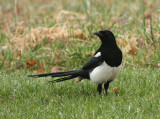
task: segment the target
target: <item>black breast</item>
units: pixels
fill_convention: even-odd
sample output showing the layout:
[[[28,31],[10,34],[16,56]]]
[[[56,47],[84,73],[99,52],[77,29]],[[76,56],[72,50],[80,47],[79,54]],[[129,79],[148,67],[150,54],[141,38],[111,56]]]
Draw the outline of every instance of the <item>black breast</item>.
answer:
[[[102,51],[102,56],[107,64],[112,67],[118,67],[122,62],[122,54],[121,50],[117,47],[112,48],[109,47],[104,49],[106,51]]]

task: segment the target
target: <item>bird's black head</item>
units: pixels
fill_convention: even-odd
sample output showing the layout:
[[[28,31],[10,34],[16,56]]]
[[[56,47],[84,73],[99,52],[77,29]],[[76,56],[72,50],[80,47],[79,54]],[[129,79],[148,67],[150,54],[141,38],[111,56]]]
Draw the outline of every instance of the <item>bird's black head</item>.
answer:
[[[102,43],[109,44],[107,45],[116,44],[115,37],[111,31],[107,30],[102,30],[100,31],[94,32],[95,36],[96,35],[101,39]]]

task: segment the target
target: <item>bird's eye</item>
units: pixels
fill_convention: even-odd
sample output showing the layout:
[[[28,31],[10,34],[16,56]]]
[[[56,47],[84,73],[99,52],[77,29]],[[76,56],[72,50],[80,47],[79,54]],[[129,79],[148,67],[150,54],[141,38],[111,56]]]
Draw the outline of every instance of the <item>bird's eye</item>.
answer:
[[[101,31],[102,34],[105,32]]]
[[[104,36],[105,32],[105,31],[101,31],[101,32]]]

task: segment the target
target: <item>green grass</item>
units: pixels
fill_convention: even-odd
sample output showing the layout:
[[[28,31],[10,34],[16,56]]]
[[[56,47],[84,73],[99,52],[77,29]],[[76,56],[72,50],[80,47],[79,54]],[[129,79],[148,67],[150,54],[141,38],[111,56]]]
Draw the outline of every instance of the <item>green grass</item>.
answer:
[[[152,0],[148,1],[140,0],[141,1],[133,0],[102,0],[101,2],[97,0],[60,0],[56,1],[46,0],[34,0],[30,1],[24,0],[19,1],[15,0],[11,1],[9,0],[1,1],[0,2],[0,119],[38,118],[48,118],[46,119],[61,118],[86,119],[90,118],[95,119],[99,118],[102,119],[119,118],[124,119],[133,118],[143,119],[160,118],[160,92],[159,94],[160,86],[160,41],[159,29],[160,25],[159,14],[160,16],[159,8],[160,4],[159,0]],[[123,68],[117,80],[114,81],[110,86],[108,96],[104,94],[100,95],[96,92],[97,85],[91,83],[87,80],[79,83],[75,83],[75,79],[61,83],[53,84],[46,83],[50,80],[54,80],[51,78],[44,78],[36,79],[27,77],[27,75],[33,74],[42,68],[43,72],[51,72],[51,69],[55,66],[60,67],[59,71],[66,71],[81,68],[86,61],[90,59],[100,44],[98,37],[94,36],[92,33],[101,29],[108,29],[112,30],[116,37],[117,41],[122,40],[122,43],[119,43],[121,50],[126,48],[125,42],[135,37],[137,44],[133,43],[138,54],[132,54],[131,51],[124,54],[123,61]],[[19,38],[24,39],[30,33],[32,28],[46,27],[44,28],[59,27],[61,28],[66,25],[70,37],[57,37],[53,39],[46,38],[49,33],[45,34],[45,38],[38,42],[33,42],[32,38],[28,38],[23,42],[27,43],[36,43],[35,46],[32,45],[26,49],[22,47],[19,51],[17,45],[13,42],[13,38]],[[76,13],[81,13],[87,17],[83,20],[77,18],[73,19],[74,14],[61,16],[62,20],[58,23],[56,14],[60,13],[61,10],[70,11]],[[30,68],[26,68],[26,62],[32,59],[38,63]],[[78,38],[74,33],[79,28],[82,32],[83,38]],[[152,16],[152,22],[153,40],[150,31],[149,15]],[[116,87],[118,91],[116,94],[112,89]],[[21,50],[21,56],[17,55]],[[71,17],[73,21],[67,20]],[[38,36],[42,35],[40,32]],[[39,66],[39,62],[42,66]]]
[[[46,118],[50,119],[55,118],[74,118],[96,118],[127,118],[125,119],[132,118],[149,118],[160,118],[160,112],[159,114],[160,106],[160,95],[159,91],[160,79],[159,81],[160,70],[150,68],[142,69],[137,69],[132,68],[128,69],[123,69],[118,79],[113,82],[110,86],[108,96],[103,93],[100,97],[96,91],[97,85],[93,84],[86,80],[80,83],[76,83],[75,80],[67,81],[62,83],[52,84],[47,83],[48,80],[52,80],[52,78],[46,78],[36,79],[28,78],[26,73],[22,71],[20,72],[16,72],[10,75],[6,75],[5,73],[1,73],[0,76],[1,81],[0,86],[0,98],[1,108],[0,112],[1,118],[25,118],[38,118],[36,119]],[[115,86],[117,89],[117,94],[112,90]]]

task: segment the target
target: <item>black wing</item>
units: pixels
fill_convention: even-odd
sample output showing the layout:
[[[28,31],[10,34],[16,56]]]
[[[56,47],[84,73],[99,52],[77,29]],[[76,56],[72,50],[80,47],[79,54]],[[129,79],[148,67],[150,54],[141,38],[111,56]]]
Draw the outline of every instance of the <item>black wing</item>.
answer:
[[[103,63],[104,60],[103,60],[102,56],[98,56],[100,57],[93,57],[81,68],[84,70],[90,70],[98,66],[102,63]]]

